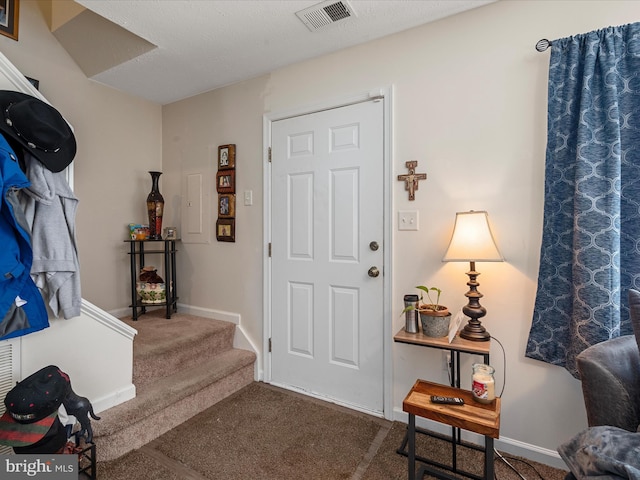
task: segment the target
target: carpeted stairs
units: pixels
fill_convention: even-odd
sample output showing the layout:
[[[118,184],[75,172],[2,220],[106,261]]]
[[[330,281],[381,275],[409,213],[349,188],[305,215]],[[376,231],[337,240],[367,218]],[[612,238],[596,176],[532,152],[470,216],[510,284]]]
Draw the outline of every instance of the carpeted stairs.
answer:
[[[141,315],[136,322],[129,317],[121,320],[138,330],[133,347],[133,380],[137,393],[135,398],[100,413],[101,420],[92,422],[99,461],[112,460],[142,446],[252,382],[254,378],[255,353],[232,348],[235,325],[226,322],[177,313],[170,319],[164,318],[164,308]]]

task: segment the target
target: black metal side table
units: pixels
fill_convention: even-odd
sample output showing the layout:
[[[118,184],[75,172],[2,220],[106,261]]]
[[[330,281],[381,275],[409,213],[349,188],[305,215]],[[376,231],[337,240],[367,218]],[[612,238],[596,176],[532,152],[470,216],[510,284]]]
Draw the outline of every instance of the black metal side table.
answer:
[[[476,402],[471,391],[420,380],[417,380],[403,402],[403,411],[408,412],[408,480],[416,480],[416,461],[420,461],[421,465],[417,475],[421,480],[426,473],[442,480],[452,480],[456,479],[449,472],[475,480],[494,480],[494,438],[499,438],[501,398],[497,397],[491,404],[484,404]],[[432,460],[421,458],[416,455],[416,433],[419,433],[415,425],[417,416],[449,425],[453,428],[463,429],[485,436],[485,448],[474,448],[484,452],[484,471],[482,476],[461,470],[456,464],[456,443],[452,437],[452,464],[447,464]],[[431,395],[450,397],[461,397],[464,401],[464,405],[457,406],[437,404],[431,401]]]
[[[456,336],[450,344],[447,337],[436,338],[425,336],[421,330],[416,333],[408,333],[403,327],[394,337],[395,342],[449,351],[450,359],[449,371],[450,383],[450,388],[460,389],[461,366],[461,354],[482,356],[484,363],[489,365],[491,341],[482,342],[466,340]],[[461,428],[451,423],[451,436],[446,436],[414,426],[413,434],[418,433],[450,442],[452,447],[451,465],[447,466],[417,455],[414,459],[425,465],[432,465],[475,480],[480,480],[484,477],[477,477],[470,473],[461,471],[457,464],[457,447],[464,444],[461,437]],[[412,435],[409,429],[396,453],[409,457],[409,443]],[[465,444],[466,447],[482,451],[487,455],[486,448],[470,444]],[[446,396],[457,396],[455,395],[442,395]]]
[[[133,320],[137,320],[140,314],[146,313],[146,307],[166,306],[166,318],[170,320],[172,312],[177,312],[177,302],[178,298],[177,293],[176,268],[176,239],[167,239],[165,240],[124,240],[130,244],[130,250],[131,300],[132,316]],[[163,255],[163,270],[166,292],[166,301],[159,303],[149,303],[143,302],[138,296],[136,288],[140,270],[145,266],[145,255],[159,254]],[[145,245],[151,245],[152,250],[145,249]]]

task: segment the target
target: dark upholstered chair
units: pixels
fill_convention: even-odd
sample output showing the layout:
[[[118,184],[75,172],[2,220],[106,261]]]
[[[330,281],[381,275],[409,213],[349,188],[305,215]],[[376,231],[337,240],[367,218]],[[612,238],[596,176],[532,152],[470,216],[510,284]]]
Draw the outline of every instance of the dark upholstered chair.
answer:
[[[591,346],[578,355],[577,364],[582,383],[583,394],[589,426],[612,426],[635,432],[640,428],[640,292],[630,289],[628,293],[631,323],[635,335],[629,335],[616,338]]]
[[[635,433],[640,425],[640,351],[634,335],[627,335],[599,343],[588,348],[577,356],[577,365],[581,377],[583,394],[589,427],[605,425],[618,427]]]
[[[611,431],[607,427],[615,427],[631,432],[640,432],[640,292],[630,289],[629,298],[630,315],[634,334],[611,339],[592,346],[586,349],[577,356],[577,366],[581,379],[589,429],[559,447],[558,451],[572,470],[583,473],[597,464],[587,464],[576,456],[579,452],[591,451],[583,448],[597,446],[596,450],[606,446],[599,443],[607,441],[601,435],[608,435]],[[625,459],[621,458],[631,444],[639,433],[617,434],[617,438],[622,438],[621,442],[616,443],[614,451],[609,450],[609,459],[619,459],[624,466],[630,457],[637,473],[637,453]],[[567,475],[566,480],[576,480],[572,472]],[[610,470],[603,468],[599,474],[611,474]],[[615,463],[611,460],[609,467]],[[575,440],[585,438],[589,440]]]

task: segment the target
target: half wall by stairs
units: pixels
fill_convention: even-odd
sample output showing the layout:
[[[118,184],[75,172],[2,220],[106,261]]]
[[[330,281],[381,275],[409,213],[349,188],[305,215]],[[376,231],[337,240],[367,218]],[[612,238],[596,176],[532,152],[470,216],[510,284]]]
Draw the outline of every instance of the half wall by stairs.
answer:
[[[252,352],[232,348],[235,325],[227,322],[178,313],[173,315],[171,319],[164,318],[164,310],[160,309],[141,316],[136,322],[129,317],[121,320],[138,331],[133,344],[133,380],[137,393],[135,398],[99,413],[101,420],[92,422],[98,459],[102,461],[112,460],[147,443],[250,383],[254,380],[254,366],[256,355]]]

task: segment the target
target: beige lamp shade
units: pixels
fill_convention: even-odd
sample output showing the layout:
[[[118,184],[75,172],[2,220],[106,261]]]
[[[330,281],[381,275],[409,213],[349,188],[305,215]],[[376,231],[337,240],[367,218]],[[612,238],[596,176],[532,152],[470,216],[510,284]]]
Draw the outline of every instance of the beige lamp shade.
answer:
[[[484,262],[502,262],[504,260],[497,247],[489,226],[488,219],[488,215],[486,211],[457,212],[452,237],[448,248],[443,258],[443,262],[455,261]]]

